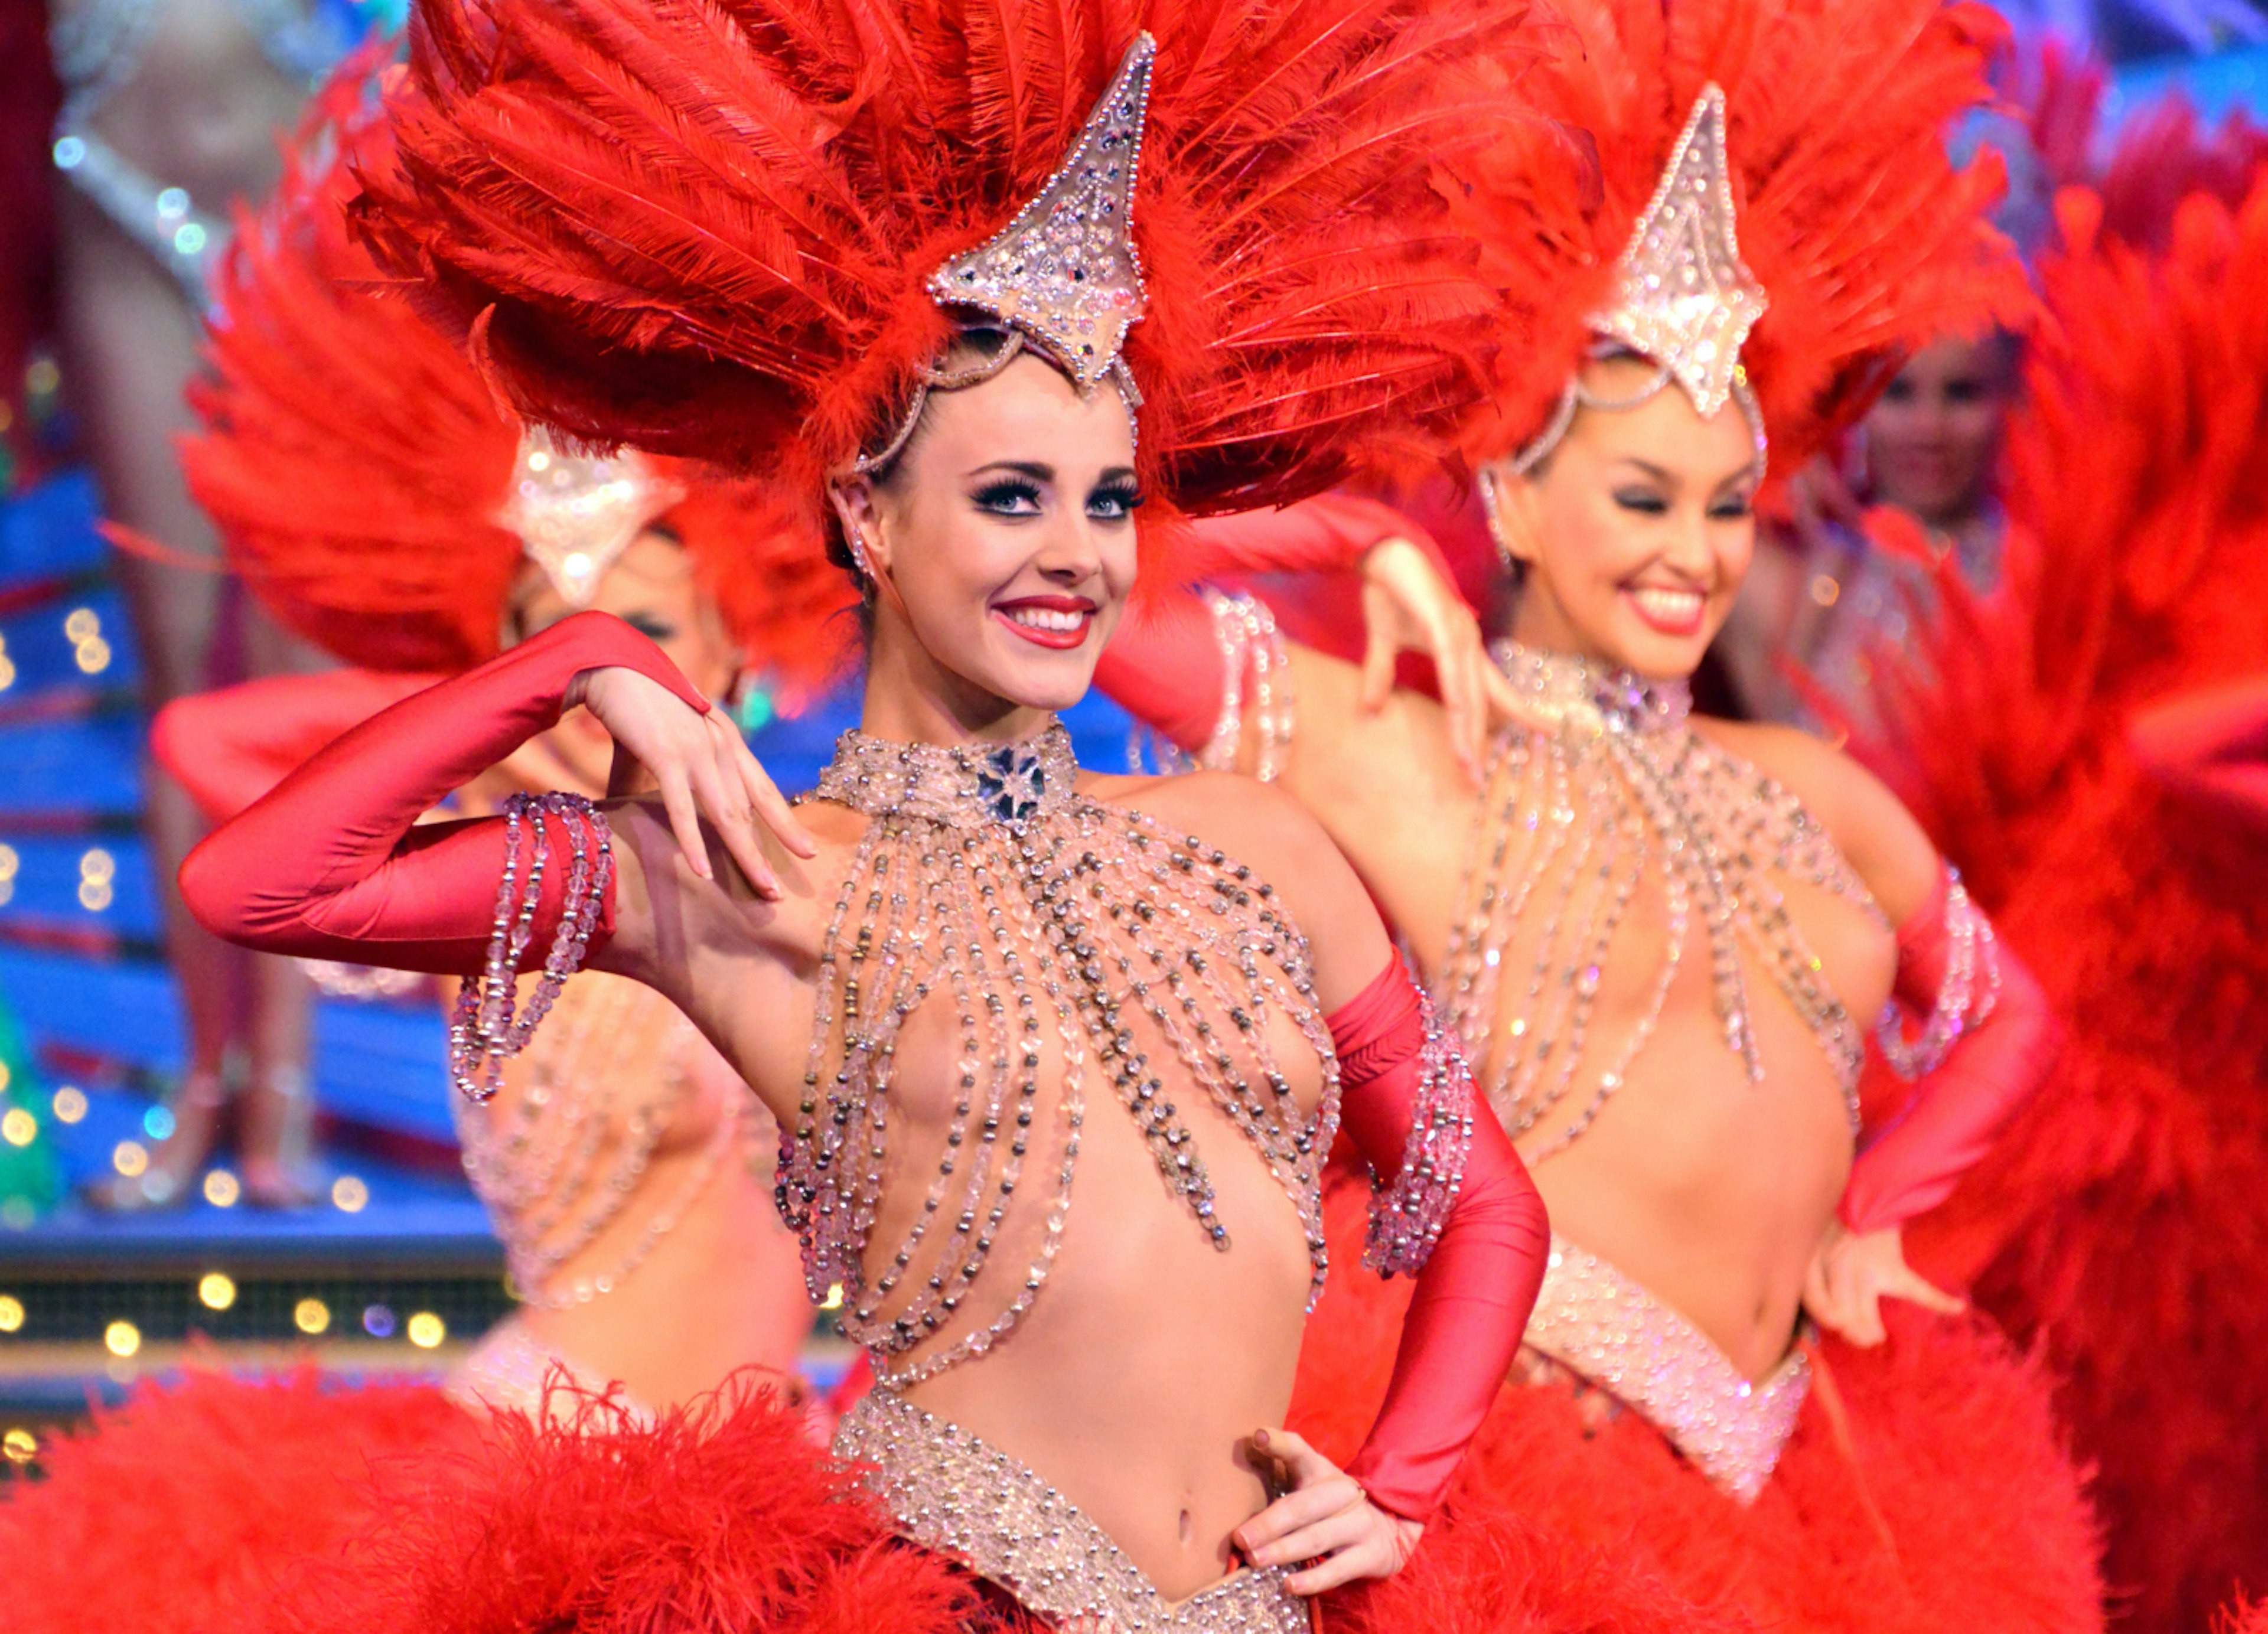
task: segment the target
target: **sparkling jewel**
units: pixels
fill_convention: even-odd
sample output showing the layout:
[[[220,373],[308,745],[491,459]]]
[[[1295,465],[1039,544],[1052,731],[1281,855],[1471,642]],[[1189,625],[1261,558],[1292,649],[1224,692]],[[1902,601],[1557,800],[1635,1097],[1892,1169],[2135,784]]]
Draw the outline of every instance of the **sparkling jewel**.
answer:
[[[1254,1146],[1300,1211],[1319,1289],[1324,1266],[1318,1168],[1336,1125],[1336,1061],[1312,993],[1306,942],[1250,870],[1195,838],[1174,839],[1143,816],[1081,795],[1067,735],[1054,725],[1031,740],[995,747],[935,747],[845,733],[815,795],[871,817],[839,890],[823,943],[803,1101],[781,1147],[779,1211],[802,1239],[813,1300],[840,1284],[843,1330],[872,1351],[882,1382],[897,1388],[989,1351],[1020,1322],[1043,1285],[1064,1228],[1090,1084],[1107,1083],[1137,1126],[1166,1185],[1217,1248],[1231,1244],[1206,1166],[1174,1095],[1203,1094]],[[928,1192],[896,1243],[871,1242],[889,1164],[898,1043],[906,1020],[934,994],[951,1018],[946,1116]],[[1304,1111],[1269,1041],[1270,1014],[1285,1017],[1324,1067],[1321,1109]],[[1020,1253],[1020,1272],[984,1274],[1003,1248]]]
[[[1619,264],[1613,305],[1590,320],[1593,328],[1662,365],[1680,382],[1703,416],[1714,415],[1730,399],[1740,368],[1740,351],[1750,330],[1767,308],[1766,294],[1740,259],[1726,138],[1725,98],[1719,86],[1705,85]]]
[[[977,248],[946,261],[930,279],[929,291],[940,305],[972,307],[992,313],[1037,343],[1084,388],[1093,388],[1116,363],[1126,329],[1142,316],[1145,297],[1130,229],[1134,194],[1155,41],[1145,33],[1136,40],[1062,165],[1000,233]]]

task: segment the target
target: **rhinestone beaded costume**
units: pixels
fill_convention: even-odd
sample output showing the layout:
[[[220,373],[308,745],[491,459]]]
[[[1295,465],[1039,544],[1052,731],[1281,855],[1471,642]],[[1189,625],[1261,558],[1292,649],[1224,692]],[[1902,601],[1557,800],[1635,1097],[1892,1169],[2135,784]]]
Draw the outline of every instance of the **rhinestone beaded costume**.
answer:
[[[1776,878],[1800,880],[1881,916],[1823,829],[1788,791],[1691,729],[1688,688],[1502,641],[1494,654],[1534,717],[1558,722],[1556,732],[1513,729],[1498,737],[1487,783],[1495,804],[1476,825],[1443,964],[1441,1007],[1476,1061],[1491,1061],[1484,1085],[1507,1132],[1517,1140],[1581,1089],[1588,1092],[1573,1120],[1527,1157],[1531,1164],[1562,1150],[1588,1130],[1658,1026],[1697,917],[1705,939],[1722,1037],[1755,1083],[1764,1074],[1753,1033],[1746,959],[1752,955],[1813,1034],[1843,1088],[1854,1133],[1863,1039],[1787,909]],[[1643,1011],[1624,1034],[1592,1052],[1589,1031],[1602,974],[1632,900],[1648,874],[1657,879],[1667,906],[1668,934]],[[1533,929],[1533,951],[1509,969],[1516,931]]]
[[[1808,1353],[1794,1350],[1762,1384],[1744,1379],[1728,1356],[1689,1320],[1608,1262],[1554,1233],[1544,1278],[1525,1335],[1525,1343],[1615,1395],[1659,1432],[1711,1481],[1744,1503],[1755,1500],[1794,1430],[1810,1386]]]
[[[900,1388],[988,1351],[1019,1323],[1037,1296],[1063,1238],[1089,1088],[1106,1085],[1142,1132],[1164,1181],[1219,1249],[1228,1248],[1233,1223],[1219,1218],[1206,1165],[1167,1084],[1168,1077],[1203,1095],[1248,1139],[1300,1211],[1319,1291],[1325,1264],[1318,1169],[1336,1126],[1337,1071],[1328,1030],[1312,994],[1307,946],[1263,882],[1219,850],[1080,793],[1067,733],[1053,725],[1035,738],[996,748],[923,747],[844,733],[815,794],[872,817],[843,882],[821,947],[817,1005],[802,1103],[782,1144],[778,1206],[801,1240],[814,1300],[839,1284],[843,1330],[870,1350],[883,1384]],[[888,1152],[900,1029],[931,995],[949,995],[959,1069],[954,1103],[923,1207],[902,1242],[871,1243]],[[1323,1097],[1314,1116],[1300,1105],[1267,1041],[1270,1012],[1287,1018],[1323,1065]],[[1031,1241],[1027,1263],[984,1278],[993,1251],[1010,1237]]]
[[[859,1401],[840,1424],[833,1446],[838,1455],[870,1468],[869,1483],[907,1538],[955,1560],[1012,1593],[1021,1606],[1066,1628],[1107,1634],[1306,1634],[1311,1626],[1307,1604],[1285,1585],[1291,1568],[1245,1570],[1180,1602],[1169,1602],[1104,1531],[1030,1468],[949,1422],[917,1409],[890,1391],[876,1390]]]

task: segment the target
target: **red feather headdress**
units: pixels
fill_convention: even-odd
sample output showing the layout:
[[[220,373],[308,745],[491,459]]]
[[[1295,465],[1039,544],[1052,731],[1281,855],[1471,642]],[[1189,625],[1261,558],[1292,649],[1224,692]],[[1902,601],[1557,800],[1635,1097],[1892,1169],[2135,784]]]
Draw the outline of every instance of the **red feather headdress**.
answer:
[[[1544,119],[1509,123],[1474,163],[1444,166],[1443,182],[1462,225],[1484,245],[1511,297],[1505,347],[1497,354],[1492,408],[1470,424],[1465,447],[1476,462],[1507,455],[1539,437],[1618,293],[1618,275],[1675,146],[1712,85],[1723,92],[1722,129],[1736,254],[1717,256],[1716,272],[1745,271],[1754,326],[1740,352],[1756,407],[1787,469],[1866,405],[1899,349],[2023,309],[2022,277],[1985,215],[2001,184],[1997,159],[1956,171],[1944,146],[1948,122],[1989,96],[1984,71],[2000,26],[1982,6],[1935,0],[1565,0],[1565,29],[1543,35],[1552,60],[1524,71],[1518,95]]]
[[[220,527],[228,561],[282,622],[347,662],[385,670],[455,670],[496,652],[508,592],[527,557],[522,539],[502,522],[522,435],[461,351],[403,301],[386,294],[367,254],[350,239],[343,211],[357,186],[344,164],[327,163],[313,176],[298,158],[265,211],[241,218],[220,292],[223,313],[209,343],[213,374],[189,392],[203,428],[182,449],[191,491]],[[681,497],[643,512],[678,533],[748,659],[799,688],[825,680],[836,648],[823,625],[850,601],[840,578],[787,544],[793,535],[769,489],[680,462],[655,460],[656,475]],[[348,104],[348,116],[302,144],[311,153],[331,141],[362,158],[384,139],[383,125],[351,116],[357,85],[334,85],[328,101]]]
[[[1241,509],[1315,492],[1385,438],[1440,439],[1479,391],[1473,361],[1490,336],[1491,303],[1469,247],[1447,239],[1423,159],[1472,138],[1484,113],[1463,65],[1481,52],[1508,52],[1520,7],[1501,0],[449,0],[419,8],[412,33],[412,87],[395,97],[396,159],[366,168],[363,217],[383,259],[450,311],[517,405],[578,435],[762,468],[800,497],[806,539],[822,540],[824,481],[883,442],[955,330],[927,286],[940,268],[998,233],[1051,180],[1141,30],[1157,47],[1130,214],[1147,310],[1125,337],[1123,358],[1144,398],[1140,459],[1158,493],[1183,510]]]

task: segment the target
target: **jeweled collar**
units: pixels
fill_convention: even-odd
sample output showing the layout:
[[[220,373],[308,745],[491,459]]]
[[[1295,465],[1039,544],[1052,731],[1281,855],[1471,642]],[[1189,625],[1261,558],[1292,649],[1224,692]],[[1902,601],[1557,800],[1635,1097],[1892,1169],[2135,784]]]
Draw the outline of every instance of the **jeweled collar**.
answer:
[[[1068,732],[1056,722],[1030,737],[1001,746],[939,746],[890,740],[854,729],[840,735],[833,759],[821,772],[815,795],[871,815],[909,814],[959,828],[1001,825],[1020,833],[1028,823],[1066,807],[1075,799],[1078,769]]]
[[[1684,680],[1649,681],[1630,671],[1578,656],[1529,648],[1506,638],[1491,644],[1491,656],[1535,715],[1575,729],[1648,733],[1673,731],[1684,726],[1690,713],[1690,685]]]

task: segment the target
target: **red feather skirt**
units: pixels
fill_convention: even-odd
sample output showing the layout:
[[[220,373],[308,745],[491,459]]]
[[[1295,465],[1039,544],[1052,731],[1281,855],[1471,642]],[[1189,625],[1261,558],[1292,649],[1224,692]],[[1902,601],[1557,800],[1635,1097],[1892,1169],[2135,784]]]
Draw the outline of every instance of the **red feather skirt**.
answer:
[[[1892,1304],[1889,1343],[1870,1352],[1830,1340],[1815,1351],[1815,1384],[1798,1431],[1758,1501],[1745,1507],[1719,1491],[1633,1413],[1599,1424],[1565,1387],[1508,1384],[1474,1443],[1447,1508],[1403,1573],[1344,1602],[1349,1627],[1493,1630],[1529,1626],[1498,1616],[1485,1581],[1498,1571],[1525,1571],[1561,1625],[1625,1634],[1659,1628],[1803,1630],[1805,1634],[1920,1634],[1972,1629],[2002,1634],[2091,1634],[2103,1627],[2095,1523],[2051,1415],[2048,1381],[1980,1321],[1948,1321]],[[1355,1268],[1351,1251],[1339,1260],[1304,1350],[1292,1425],[1341,1461],[1357,1447],[1383,1395],[1407,1291]],[[1361,1197],[1344,1187],[1332,1206],[1335,1245],[1354,1246]]]

